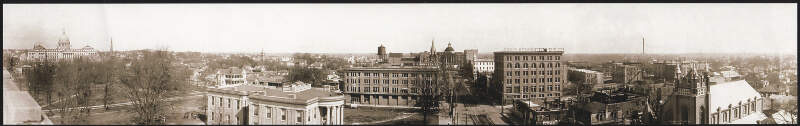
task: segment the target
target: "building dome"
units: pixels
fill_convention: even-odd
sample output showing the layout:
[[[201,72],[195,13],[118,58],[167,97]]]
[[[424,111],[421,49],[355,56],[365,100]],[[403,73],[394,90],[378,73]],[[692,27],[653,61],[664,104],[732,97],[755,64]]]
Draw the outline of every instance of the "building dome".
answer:
[[[65,31],[62,31],[62,34],[58,40],[58,43],[69,43],[69,39],[68,36],[67,36]]]
[[[448,43],[448,47],[444,50],[447,52],[453,52],[454,50],[451,45],[451,43]]]

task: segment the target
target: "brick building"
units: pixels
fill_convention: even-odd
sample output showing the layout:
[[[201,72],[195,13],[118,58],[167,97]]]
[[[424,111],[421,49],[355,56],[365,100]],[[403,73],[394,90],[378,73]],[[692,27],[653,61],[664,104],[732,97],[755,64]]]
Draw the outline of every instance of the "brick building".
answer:
[[[567,79],[566,66],[561,66],[562,62],[561,57],[565,51],[561,48],[535,48],[531,49],[507,49],[503,51],[494,52],[495,70],[493,77],[496,82],[502,85],[502,99],[505,104],[510,104],[515,99],[526,99],[549,100],[560,98],[562,93],[561,88]]]

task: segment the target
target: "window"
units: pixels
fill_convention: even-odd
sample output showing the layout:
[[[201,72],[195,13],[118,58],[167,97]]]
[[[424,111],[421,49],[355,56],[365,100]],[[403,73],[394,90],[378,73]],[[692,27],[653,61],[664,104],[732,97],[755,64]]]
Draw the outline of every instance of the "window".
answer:
[[[271,114],[272,110],[271,112],[272,109],[269,107],[267,107],[265,108],[266,112],[266,118],[269,119],[271,118],[272,112]]]
[[[518,84],[520,83],[520,80],[519,79],[515,79],[515,83]]]
[[[548,63],[548,68],[553,68],[553,64],[552,63]]]
[[[515,68],[519,68],[520,66],[519,62],[518,64],[517,62],[515,65]]]
[[[281,114],[280,112],[281,116],[281,119],[282,117],[281,121],[286,121],[287,120],[287,116],[286,113],[287,115],[287,110],[285,109],[281,109]]]
[[[555,90],[560,91],[560,85],[555,85]]]
[[[540,61],[541,60],[544,60],[544,56],[539,56]],[[542,66],[543,66],[543,65],[542,64]]]
[[[512,76],[512,72],[508,71],[510,72],[507,72],[507,76]]]
[[[520,76],[520,71],[515,71],[515,75],[518,76]]]
[[[537,87],[538,86],[532,86],[531,88],[532,92],[537,92],[537,89],[536,91]]]
[[[515,56],[514,60],[519,60],[519,56]]]
[[[303,112],[298,110],[297,113],[296,117],[297,116],[296,120],[297,118],[296,122],[298,123],[302,122],[302,116]]]
[[[252,105],[254,106],[254,115],[257,116],[259,115],[259,108],[261,108],[257,105],[256,104]]]
[[[512,92],[512,88],[510,87],[506,87],[505,92],[506,93],[511,93]]]
[[[378,92],[378,87],[373,87],[373,92]]]
[[[552,56],[548,56],[548,60],[552,60],[553,57]]]
[[[553,91],[553,86],[552,85],[548,85],[548,91]]]
[[[560,60],[560,56],[556,56],[555,58],[556,60]]]
[[[526,63],[524,63],[523,68],[528,68],[528,64]]]
[[[229,104],[227,104],[228,108],[231,108],[231,99],[227,99],[227,103]]]
[[[211,96],[210,99],[212,99],[212,107],[216,102],[216,98],[213,96]],[[212,113],[212,115],[213,115],[213,114]]]
[[[510,64],[509,62],[506,67],[509,68],[513,67],[512,66],[511,62]]]
[[[528,71],[524,71],[523,74],[525,76],[529,75],[528,74]]]
[[[523,56],[523,60],[527,61],[528,59],[528,57],[527,56]]]

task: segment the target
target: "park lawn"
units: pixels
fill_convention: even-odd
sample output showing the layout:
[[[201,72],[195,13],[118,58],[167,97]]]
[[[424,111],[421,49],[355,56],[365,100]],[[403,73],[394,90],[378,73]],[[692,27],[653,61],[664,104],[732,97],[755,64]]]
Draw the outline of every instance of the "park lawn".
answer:
[[[391,121],[382,123],[374,124],[375,125],[439,125],[438,122],[438,116],[434,115],[429,115],[428,118],[428,123],[424,123],[424,115],[423,115],[420,113],[415,113],[412,116],[404,119]]]
[[[123,108],[114,108],[114,109],[107,111],[100,110],[95,112],[98,113],[93,113],[87,117],[85,121],[69,122],[61,123],[61,117],[57,118],[50,118],[54,124],[59,125],[108,125],[112,124],[119,125],[127,125],[132,124],[132,120],[135,115],[135,113],[128,111]]]
[[[357,108],[345,108],[344,110],[344,114],[345,116],[343,120],[344,120],[345,124],[360,123],[364,123],[391,119],[402,115],[403,112],[407,112],[407,110],[398,109],[384,108],[361,107]]]

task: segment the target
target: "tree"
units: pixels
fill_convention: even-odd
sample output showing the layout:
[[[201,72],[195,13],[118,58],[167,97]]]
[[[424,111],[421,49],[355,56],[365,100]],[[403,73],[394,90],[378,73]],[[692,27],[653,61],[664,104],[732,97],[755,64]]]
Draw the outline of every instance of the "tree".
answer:
[[[310,68],[299,66],[295,66],[290,69],[290,71],[288,77],[288,79],[292,82],[300,81],[304,82],[308,82],[316,86],[325,78],[326,78],[326,74],[322,70],[318,69]]]
[[[132,107],[130,110],[135,112],[138,115],[132,120],[138,124],[151,125],[162,124],[161,118],[164,117],[168,109],[171,105],[165,101],[166,96],[179,86],[173,79],[175,79],[171,73],[173,56],[169,52],[162,50],[158,50],[156,51],[144,52],[143,57],[133,61],[129,67],[125,69],[122,76],[120,76],[120,81],[123,87],[125,96],[128,100],[132,102]]]
[[[428,116],[439,111],[439,101],[443,100],[442,96],[445,95],[441,92],[442,87],[442,83],[436,83],[441,81],[440,77],[442,72],[438,72],[433,74],[419,74],[417,77],[418,82],[414,83],[414,87],[412,93],[417,93],[417,101],[415,106],[420,107],[419,111],[423,114],[425,124],[429,123],[428,122]]]
[[[784,101],[783,100],[779,101],[780,100],[773,99],[771,105],[770,103],[771,109],[775,110],[774,113],[766,113],[770,115],[766,115],[772,117],[777,121],[786,122],[786,123],[791,124],[796,124],[798,119],[797,112],[798,112],[797,105],[797,99],[792,99]],[[783,112],[780,111],[782,110]]]
[[[28,83],[28,88],[32,93],[34,98],[40,98],[41,91],[46,93],[47,99],[47,104],[51,103],[51,97],[52,87],[54,80],[54,76],[56,67],[53,63],[49,62],[39,62],[34,65],[32,72],[26,74],[25,78]]]

